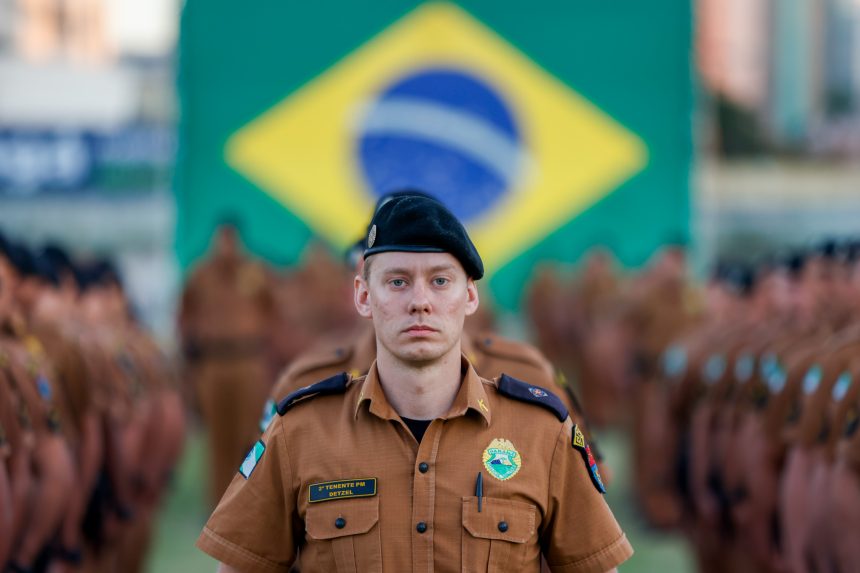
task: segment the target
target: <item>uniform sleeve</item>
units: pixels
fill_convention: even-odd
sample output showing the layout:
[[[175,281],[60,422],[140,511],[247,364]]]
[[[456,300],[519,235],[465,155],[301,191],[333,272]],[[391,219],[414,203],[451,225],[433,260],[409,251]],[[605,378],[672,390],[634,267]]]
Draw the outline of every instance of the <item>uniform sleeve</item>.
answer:
[[[632,555],[633,550],[604,499],[592,481],[582,454],[572,446],[572,423],[569,418],[565,423],[558,437],[551,464],[546,523],[541,532],[541,544],[551,570],[555,573],[602,573],[614,568]]]
[[[254,449],[245,460],[197,540],[197,546],[216,559],[245,573],[287,572],[296,557],[296,533],[303,534],[296,513],[296,497],[292,485],[292,473],[283,436],[283,418],[276,418],[255,448],[264,447],[254,464]]]

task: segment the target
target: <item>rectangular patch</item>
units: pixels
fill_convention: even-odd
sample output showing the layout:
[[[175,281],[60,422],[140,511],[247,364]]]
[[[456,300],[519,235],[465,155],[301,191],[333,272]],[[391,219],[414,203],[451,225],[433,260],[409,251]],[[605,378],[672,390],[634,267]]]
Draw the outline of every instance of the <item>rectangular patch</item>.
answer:
[[[239,469],[239,473],[247,480],[250,476],[265,451],[265,445],[260,439],[251,449],[244,460]]]
[[[313,503],[338,499],[365,497],[375,496],[377,492],[377,478],[356,478],[352,479],[340,480],[310,484],[308,502]]]

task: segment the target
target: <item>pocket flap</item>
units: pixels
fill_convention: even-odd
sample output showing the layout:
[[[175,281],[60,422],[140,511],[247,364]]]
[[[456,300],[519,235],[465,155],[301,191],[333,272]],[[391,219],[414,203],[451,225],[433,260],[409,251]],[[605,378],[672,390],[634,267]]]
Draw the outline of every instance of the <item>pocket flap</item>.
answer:
[[[310,505],[307,510],[305,522],[308,535],[312,538],[318,540],[332,539],[344,536],[366,533],[378,522],[378,497],[351,499],[324,502],[318,505]]]
[[[482,512],[478,511],[477,497],[464,497],[463,502],[463,526],[473,537],[502,540],[514,543],[524,543],[534,535],[537,507],[527,503],[501,499],[484,497],[482,503]]]

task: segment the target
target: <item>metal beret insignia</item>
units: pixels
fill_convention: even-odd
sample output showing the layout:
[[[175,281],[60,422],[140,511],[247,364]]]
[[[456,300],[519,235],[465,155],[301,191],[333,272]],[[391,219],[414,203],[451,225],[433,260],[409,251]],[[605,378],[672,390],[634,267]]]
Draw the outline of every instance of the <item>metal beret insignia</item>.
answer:
[[[374,245],[376,239],[377,233],[377,226],[374,224],[371,228],[368,234],[367,247],[370,248]]]

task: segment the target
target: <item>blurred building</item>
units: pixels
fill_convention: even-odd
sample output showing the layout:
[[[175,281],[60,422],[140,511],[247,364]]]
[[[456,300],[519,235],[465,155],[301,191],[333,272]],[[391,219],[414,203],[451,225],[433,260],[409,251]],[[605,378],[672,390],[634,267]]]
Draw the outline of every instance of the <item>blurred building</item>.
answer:
[[[137,310],[146,321],[167,334],[175,275],[172,253],[173,207],[170,193],[176,149],[175,59],[180,5],[177,0],[0,0],[0,143],[0,229],[35,246],[49,240],[61,241],[79,255],[109,255],[117,258],[128,280]]]
[[[827,237],[860,236],[860,160],[860,0],[698,0],[696,7],[696,40],[698,71],[701,78],[699,160],[695,175],[697,191],[695,224],[700,266],[706,267],[718,257],[753,258],[787,246],[801,246]]]
[[[784,152],[833,157],[860,157],[860,0],[698,0],[697,5],[697,58],[708,109],[710,144],[718,155],[731,157]]]

